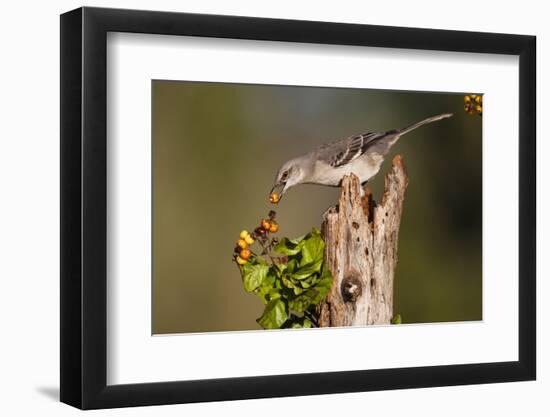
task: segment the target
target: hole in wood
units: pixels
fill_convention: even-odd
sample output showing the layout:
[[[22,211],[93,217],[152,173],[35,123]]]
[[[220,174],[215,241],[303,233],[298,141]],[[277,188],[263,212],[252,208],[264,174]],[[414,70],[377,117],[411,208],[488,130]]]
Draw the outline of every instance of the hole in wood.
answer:
[[[356,277],[351,275],[342,280],[341,289],[342,298],[346,302],[354,302],[361,296],[362,292],[362,284],[360,280]]]

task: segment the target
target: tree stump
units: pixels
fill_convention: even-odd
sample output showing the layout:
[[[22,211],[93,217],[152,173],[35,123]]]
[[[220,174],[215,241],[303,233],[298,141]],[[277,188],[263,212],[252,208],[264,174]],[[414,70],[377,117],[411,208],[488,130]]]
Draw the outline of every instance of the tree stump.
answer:
[[[377,205],[373,199],[371,191],[365,188],[365,196],[361,198],[361,185],[358,178],[352,174],[343,178],[338,206],[332,207],[326,212],[322,227],[322,233],[326,244],[325,261],[333,275],[334,281],[326,301],[319,306],[319,327],[357,326],[390,324],[393,314],[393,297],[394,277],[397,260],[398,237],[403,205],[408,181],[408,176],[401,156],[397,155],[393,160],[391,171],[386,175],[384,193],[381,204]]]

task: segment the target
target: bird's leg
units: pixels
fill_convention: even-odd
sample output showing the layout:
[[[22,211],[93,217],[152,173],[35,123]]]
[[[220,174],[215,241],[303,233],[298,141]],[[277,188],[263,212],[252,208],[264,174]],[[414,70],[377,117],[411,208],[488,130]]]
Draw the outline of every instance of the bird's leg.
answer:
[[[325,211],[322,215],[322,220],[326,220],[328,214],[338,212],[339,208],[337,203],[335,206],[331,206],[325,210]],[[366,193],[364,187],[368,184],[368,180],[361,183],[360,192],[360,196],[362,200],[366,195]]]
[[[360,192],[360,197],[363,198],[364,198],[366,194],[364,189],[367,184],[368,184],[368,180],[366,181],[365,181],[361,183]]]
[[[323,221],[327,219],[328,214],[335,213],[339,212],[338,211],[338,204],[334,205],[336,206],[331,206],[325,210],[322,216]]]

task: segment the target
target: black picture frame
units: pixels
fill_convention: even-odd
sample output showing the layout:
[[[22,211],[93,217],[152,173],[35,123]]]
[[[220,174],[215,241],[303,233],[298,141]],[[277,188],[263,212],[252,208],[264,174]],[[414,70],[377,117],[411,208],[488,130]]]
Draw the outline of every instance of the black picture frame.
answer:
[[[61,401],[82,409],[87,409],[291,396],[532,380],[536,378],[536,132],[536,38],[532,36],[303,21],[146,11],[93,8],[84,7],[61,15],[61,357]],[[117,385],[107,385],[107,320],[106,307],[107,291],[106,254],[107,236],[106,55],[107,32],[123,32],[344,45],[518,55],[519,62],[519,361],[506,362],[284,375]]]

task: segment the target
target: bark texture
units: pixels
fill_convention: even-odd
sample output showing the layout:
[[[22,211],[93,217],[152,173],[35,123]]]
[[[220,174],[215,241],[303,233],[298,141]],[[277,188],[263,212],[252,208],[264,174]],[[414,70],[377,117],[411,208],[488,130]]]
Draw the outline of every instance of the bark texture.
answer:
[[[330,208],[325,215],[322,227],[323,236],[326,243],[325,260],[331,271],[334,278],[333,286],[326,300],[319,308],[319,326],[324,327],[359,326],[382,324],[390,324],[393,314],[393,297],[394,277],[397,260],[398,236],[408,177],[402,158],[398,155],[393,160],[391,171],[386,175],[384,193],[381,204],[375,204],[369,189],[365,188],[365,196],[361,198],[359,179],[354,175],[344,177],[338,206]]]

